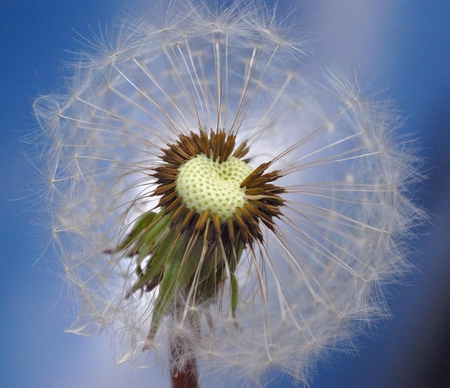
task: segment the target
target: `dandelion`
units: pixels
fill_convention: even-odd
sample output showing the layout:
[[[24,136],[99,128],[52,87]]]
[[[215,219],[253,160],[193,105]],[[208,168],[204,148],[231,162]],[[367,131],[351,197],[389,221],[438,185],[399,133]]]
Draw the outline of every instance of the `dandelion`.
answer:
[[[128,361],[141,368],[167,356],[174,384],[193,386],[210,374],[233,370],[235,378],[257,382],[272,366],[302,382],[325,349],[343,347],[362,323],[387,315],[380,287],[405,271],[404,242],[423,215],[408,199],[408,186],[419,179],[408,143],[394,136],[401,122],[391,113],[388,104],[362,98],[357,82],[336,71],[327,71],[321,79],[311,76],[301,62],[306,49],[303,39],[277,23],[273,13],[252,2],[219,9],[174,3],[161,26],[144,20],[122,23],[115,39],[100,38],[87,44],[89,49],[78,57],[64,95],[41,96],[33,106],[45,136],[41,149],[49,184],[46,199],[51,210],[55,245],[79,312],[69,332],[90,336],[105,331],[111,335],[119,363]]]

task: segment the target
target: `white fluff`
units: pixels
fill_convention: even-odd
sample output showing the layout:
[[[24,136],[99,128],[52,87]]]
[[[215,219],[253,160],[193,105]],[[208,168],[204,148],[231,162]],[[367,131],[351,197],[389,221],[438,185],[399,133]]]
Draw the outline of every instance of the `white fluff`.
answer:
[[[404,243],[423,216],[409,199],[408,187],[420,178],[408,143],[395,138],[399,123],[387,104],[363,98],[356,82],[333,70],[314,75],[302,66],[303,38],[278,25],[273,14],[254,1],[220,10],[174,2],[164,22],[149,20],[122,22],[116,38],[98,39],[74,62],[64,95],[40,96],[33,106],[46,138],[41,141],[43,169],[49,173],[45,200],[51,209],[55,245],[80,313],[69,331],[85,335],[107,331],[113,339],[119,362],[131,361],[136,366],[149,366],[154,359],[165,358],[170,338],[187,330],[182,322],[163,321],[150,353],[142,351],[150,325],[155,292],[124,298],[135,279],[133,260],[103,253],[117,244],[140,214],[157,204],[149,196],[155,188],[150,169],[159,162],[160,147],[175,141],[180,133],[212,128],[237,133],[238,143],[249,138],[251,166],[274,159],[273,169],[280,169],[283,176],[276,184],[287,188],[286,203],[274,233],[264,228],[265,240],[244,253],[237,275],[241,292],[235,320],[230,318],[227,286],[218,305],[185,307],[205,312],[200,341],[194,340],[193,355],[200,363],[202,376],[230,370],[245,381],[257,381],[272,366],[306,382],[307,372],[328,348],[344,347],[361,324],[387,314],[380,285],[395,280],[405,268]]]

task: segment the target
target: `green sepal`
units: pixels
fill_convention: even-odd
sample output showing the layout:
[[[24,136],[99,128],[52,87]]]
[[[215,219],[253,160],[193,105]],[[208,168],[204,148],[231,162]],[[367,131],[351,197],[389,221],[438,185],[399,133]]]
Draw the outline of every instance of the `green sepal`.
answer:
[[[137,237],[139,237],[143,230],[150,225],[158,214],[158,213],[152,211],[148,211],[139,217],[139,218],[136,222],[131,231],[123,241],[119,244],[115,250],[115,252],[119,252],[132,246],[136,247],[135,241]],[[137,252],[133,249],[134,250],[130,250],[130,256],[134,256]]]
[[[142,263],[145,258],[152,252],[157,245],[161,237],[167,230],[170,220],[170,216],[161,217],[161,215],[157,214],[152,223],[148,228],[142,235],[140,239],[135,243],[140,245],[136,249],[138,256],[137,261],[138,267]]]
[[[162,238],[165,231],[167,234],[167,226],[170,220],[169,218],[167,221],[165,216],[149,232],[144,238],[143,244],[139,249],[137,272],[139,277],[127,294],[131,294],[136,291],[145,286],[156,278],[160,278],[165,265],[166,264],[167,256],[173,244],[174,231],[169,231],[167,235]],[[141,263],[151,253],[151,257],[147,265],[143,271],[140,265]]]
[[[198,282],[201,283],[208,280],[211,277],[217,275],[217,263],[221,261],[221,256],[222,256],[219,252],[214,249],[210,249],[206,254],[202,264],[202,268],[200,274]],[[221,255],[220,256],[219,260],[217,254]]]
[[[230,280],[231,302],[231,309],[232,317],[236,319],[236,312],[238,301],[239,291],[239,287],[238,282],[235,275],[235,271],[242,255],[244,248],[244,243],[239,243],[236,250],[235,255],[231,255],[229,262]]]
[[[180,271],[180,276],[179,280],[180,288],[187,289],[194,280],[195,274],[198,268],[202,254],[204,245],[203,239],[199,238],[195,239],[189,238],[185,255],[182,265],[182,271]],[[185,233],[186,237],[190,236],[186,233]],[[201,281],[197,280],[195,281],[198,283]]]
[[[179,289],[179,282],[183,260],[186,255],[187,242],[189,238],[186,232],[183,235],[166,239],[170,246],[168,254],[164,257],[166,262],[155,305],[152,316],[152,320],[150,330],[147,339],[151,341],[154,337],[165,314],[169,306],[175,301],[178,289]]]
[[[231,302],[231,309],[232,317],[236,319],[236,312],[238,301],[238,283],[236,277],[233,272],[230,274]]]

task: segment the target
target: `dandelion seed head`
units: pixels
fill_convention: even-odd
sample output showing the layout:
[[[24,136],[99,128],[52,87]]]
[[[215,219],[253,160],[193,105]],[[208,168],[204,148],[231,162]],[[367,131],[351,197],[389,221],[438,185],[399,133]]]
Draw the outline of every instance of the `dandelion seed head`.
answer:
[[[395,136],[400,124],[388,104],[364,97],[357,82],[335,69],[311,77],[300,61],[306,42],[278,23],[275,14],[254,1],[218,9],[189,5],[172,6],[165,21],[122,21],[115,39],[100,35],[73,63],[65,94],[39,97],[33,105],[44,136],[39,142],[47,181],[46,200],[51,214],[54,242],[79,313],[68,332],[84,335],[111,334],[118,363],[129,362],[142,368],[169,357],[178,369],[189,368],[194,358],[199,364],[199,376],[234,371],[237,379],[257,380],[272,367],[305,382],[314,363],[327,348],[346,347],[361,324],[388,315],[381,285],[395,280],[407,267],[403,258],[411,231],[425,216],[413,203],[408,188],[420,179],[411,144]]]

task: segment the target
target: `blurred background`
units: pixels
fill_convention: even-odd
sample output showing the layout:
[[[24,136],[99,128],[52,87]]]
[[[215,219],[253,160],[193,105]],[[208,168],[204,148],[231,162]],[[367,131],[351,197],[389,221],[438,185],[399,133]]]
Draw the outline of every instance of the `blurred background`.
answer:
[[[331,1],[294,1],[281,0],[277,10],[282,17],[292,10],[292,18],[310,37],[313,54],[308,62],[315,65],[339,64],[343,68],[355,71],[369,91],[383,91],[382,96],[393,100],[406,121],[404,130],[418,138],[421,145],[421,155],[425,157],[428,178],[419,188],[418,201],[432,215],[432,223],[420,229],[413,246],[418,252],[408,259],[418,268],[401,285],[387,288],[392,319],[381,322],[356,339],[357,350],[350,354],[333,354],[318,366],[311,384],[312,388],[344,388],[450,387],[450,74],[450,1],[351,0]],[[36,197],[29,193],[41,179],[22,153],[20,139],[38,129],[32,114],[32,102],[38,95],[55,91],[61,86],[59,79],[63,62],[70,59],[70,51],[78,51],[80,36],[90,37],[125,12],[134,15],[150,12],[150,1],[89,0],[59,1],[14,0],[1,2],[0,9],[0,293],[0,387],[85,388],[168,387],[168,380],[157,368],[136,372],[127,365],[116,366],[106,337],[85,338],[63,333],[71,318],[65,316],[63,287],[52,252],[44,250],[49,236],[36,211]],[[273,372],[269,387],[290,387],[291,380]]]

